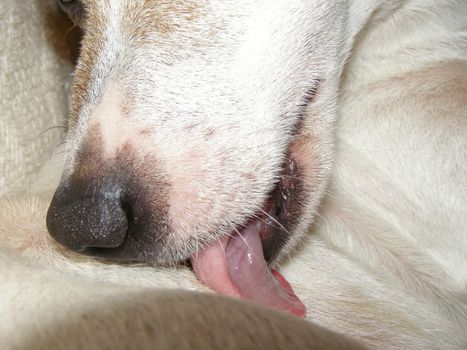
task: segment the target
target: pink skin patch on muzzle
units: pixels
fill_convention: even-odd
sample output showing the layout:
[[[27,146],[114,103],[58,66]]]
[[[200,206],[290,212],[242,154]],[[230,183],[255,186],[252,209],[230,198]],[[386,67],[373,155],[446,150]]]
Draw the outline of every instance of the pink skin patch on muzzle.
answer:
[[[263,305],[292,313],[300,317],[306,317],[306,308],[294,292],[285,278],[278,272],[268,267],[263,255],[262,245],[258,226],[255,220],[231,236],[225,237],[201,250],[192,259],[193,269],[200,280],[210,288],[225,295],[253,300]]]

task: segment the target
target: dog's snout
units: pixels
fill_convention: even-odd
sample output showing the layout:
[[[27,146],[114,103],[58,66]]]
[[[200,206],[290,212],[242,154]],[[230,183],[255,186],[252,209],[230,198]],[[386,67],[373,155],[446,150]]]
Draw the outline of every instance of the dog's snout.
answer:
[[[77,186],[62,186],[58,189],[53,198],[47,214],[47,227],[51,235],[60,243],[66,247],[79,252],[93,251],[93,248],[116,248],[123,244],[128,230],[128,221],[126,207],[122,199],[122,190],[117,184],[101,185],[97,185]]]

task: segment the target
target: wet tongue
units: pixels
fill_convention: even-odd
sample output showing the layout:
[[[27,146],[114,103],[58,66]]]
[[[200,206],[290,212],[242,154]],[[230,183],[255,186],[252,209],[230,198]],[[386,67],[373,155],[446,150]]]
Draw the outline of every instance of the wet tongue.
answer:
[[[264,305],[290,312],[301,317],[306,316],[306,310],[304,305],[298,298],[285,278],[276,271],[269,268],[266,263],[263,256],[261,241],[255,222],[253,222],[232,237],[227,237],[203,249],[192,260],[194,270],[202,282],[218,292],[231,296],[240,297],[253,300]]]

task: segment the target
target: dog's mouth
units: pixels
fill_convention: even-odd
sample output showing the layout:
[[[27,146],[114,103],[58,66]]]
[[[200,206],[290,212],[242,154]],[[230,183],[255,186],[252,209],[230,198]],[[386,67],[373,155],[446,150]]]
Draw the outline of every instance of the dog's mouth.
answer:
[[[194,271],[202,282],[216,291],[226,295],[249,299],[270,307],[290,312],[301,317],[305,316],[306,308],[293,291],[290,285],[282,275],[268,265],[277,255],[279,251],[289,238],[289,231],[293,226],[297,215],[301,183],[297,165],[292,156],[288,155],[284,164],[283,172],[278,183],[261,211],[252,216],[246,225],[236,229],[229,235],[224,237],[202,249],[191,259]]]

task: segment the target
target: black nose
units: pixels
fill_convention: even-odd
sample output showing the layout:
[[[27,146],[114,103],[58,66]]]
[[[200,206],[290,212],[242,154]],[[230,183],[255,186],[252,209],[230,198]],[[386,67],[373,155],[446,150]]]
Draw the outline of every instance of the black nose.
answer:
[[[60,243],[66,247],[78,252],[84,252],[93,248],[117,248],[124,243],[128,228],[128,221],[122,198],[123,189],[115,183],[105,183],[96,181],[92,183],[82,184],[77,183],[69,184],[62,184],[57,190],[50,205],[47,215],[47,227],[51,235]]]

